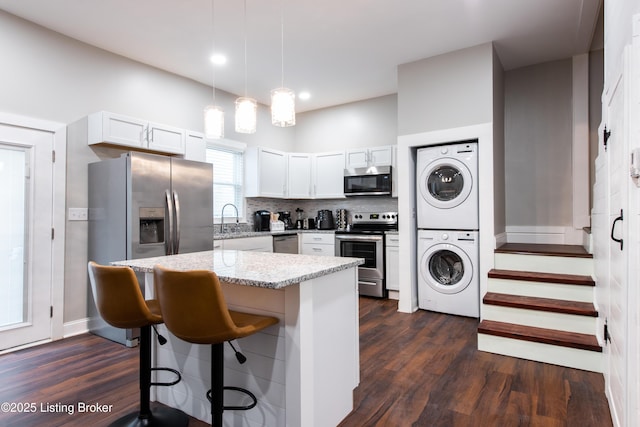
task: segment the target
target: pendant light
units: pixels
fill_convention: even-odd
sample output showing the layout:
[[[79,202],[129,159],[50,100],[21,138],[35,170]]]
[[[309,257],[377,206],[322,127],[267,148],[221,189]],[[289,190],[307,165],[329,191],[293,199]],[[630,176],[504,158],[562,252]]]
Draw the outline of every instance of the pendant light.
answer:
[[[210,139],[219,139],[224,137],[224,112],[222,108],[215,105],[216,101],[215,78],[215,64],[212,64],[212,93],[213,103],[205,107],[204,112],[204,126],[205,138]],[[211,30],[212,52],[215,52],[214,24],[215,10],[214,6],[215,0],[211,0]]]
[[[293,90],[284,87],[284,0],[283,0],[281,10],[281,87],[271,91],[271,108],[272,124],[277,126],[284,127],[295,125],[295,94]]]
[[[235,102],[235,132],[242,133],[251,134],[256,132],[257,112],[257,103],[255,99],[247,97],[247,49],[246,10],[246,0],[244,0],[244,20],[243,24],[244,38],[244,90],[245,96],[237,98]]]

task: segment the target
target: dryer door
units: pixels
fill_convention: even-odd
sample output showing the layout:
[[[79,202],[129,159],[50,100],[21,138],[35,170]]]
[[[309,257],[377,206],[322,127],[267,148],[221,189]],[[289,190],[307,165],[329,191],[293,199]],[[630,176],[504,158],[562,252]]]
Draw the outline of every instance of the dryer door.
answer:
[[[438,292],[446,294],[453,294],[461,292],[470,284],[473,277],[473,266],[469,257],[462,249],[455,245],[444,243],[440,243],[429,248],[423,255],[420,262],[420,273],[425,281],[430,287]]]
[[[471,192],[473,185],[473,178],[467,166],[463,163],[456,159],[450,158],[442,158],[433,161],[421,172],[419,184],[421,195],[429,204],[437,208],[442,209],[454,208],[464,202]]]

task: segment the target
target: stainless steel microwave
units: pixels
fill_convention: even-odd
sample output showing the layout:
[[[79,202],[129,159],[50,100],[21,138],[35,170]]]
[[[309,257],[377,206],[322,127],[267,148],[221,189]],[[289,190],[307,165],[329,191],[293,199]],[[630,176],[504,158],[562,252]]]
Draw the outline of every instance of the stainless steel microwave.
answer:
[[[353,168],[344,170],[344,192],[345,196],[388,196],[392,194],[392,179],[391,166],[377,166],[379,167]]]

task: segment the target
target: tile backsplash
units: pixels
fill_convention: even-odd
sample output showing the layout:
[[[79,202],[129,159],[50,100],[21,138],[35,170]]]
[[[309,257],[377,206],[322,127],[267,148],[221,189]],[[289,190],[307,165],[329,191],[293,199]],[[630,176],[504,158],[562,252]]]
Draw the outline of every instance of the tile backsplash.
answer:
[[[318,210],[328,209],[334,212],[334,219],[336,210],[341,209],[347,209],[348,213],[348,222],[351,223],[351,212],[397,212],[398,208],[398,203],[397,198],[387,197],[352,197],[343,199],[325,199],[319,200],[315,199],[309,200],[301,199],[297,200],[287,199],[257,198],[246,198],[246,211],[247,225],[252,231],[253,227],[253,213],[258,210],[267,210],[271,212],[286,211],[290,211],[293,220],[296,221],[296,208],[304,209],[303,216],[309,218],[315,218]]]

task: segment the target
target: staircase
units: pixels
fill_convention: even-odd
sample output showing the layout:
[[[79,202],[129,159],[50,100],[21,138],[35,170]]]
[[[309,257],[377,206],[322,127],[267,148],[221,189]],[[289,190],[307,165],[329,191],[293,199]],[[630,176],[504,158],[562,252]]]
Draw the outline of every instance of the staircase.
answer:
[[[508,243],[495,250],[495,268],[488,274],[488,290],[482,301],[482,319],[478,328],[478,350],[596,372],[602,372],[602,349],[596,337],[598,313],[593,306],[595,281],[591,278],[593,258],[582,246]]]

